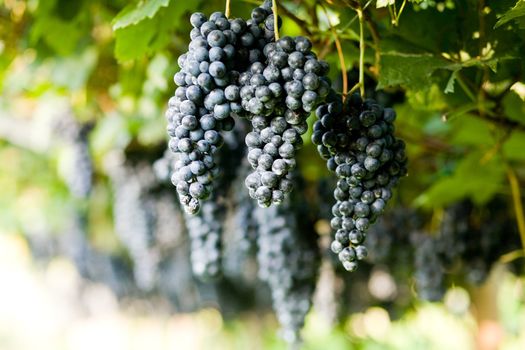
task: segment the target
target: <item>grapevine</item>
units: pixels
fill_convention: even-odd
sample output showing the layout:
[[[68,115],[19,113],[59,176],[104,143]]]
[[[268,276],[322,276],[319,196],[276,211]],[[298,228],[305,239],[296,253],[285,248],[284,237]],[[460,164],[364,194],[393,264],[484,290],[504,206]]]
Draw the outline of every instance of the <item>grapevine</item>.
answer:
[[[281,335],[292,349],[300,346],[303,332],[309,349],[317,346],[319,315],[336,328],[325,347],[339,347],[338,334],[356,348],[392,347],[393,332],[399,332],[397,318],[439,308],[469,326],[456,329],[480,333],[464,339],[481,348],[500,348],[496,338],[517,342],[518,334],[509,335],[510,311],[522,307],[506,295],[517,296],[524,271],[525,221],[522,186],[525,178],[525,81],[524,0],[497,1],[405,0],[294,1],[290,0],[106,2],[95,0],[87,4],[7,1],[0,11],[0,103],[0,182],[2,190],[0,248],[7,247],[8,267],[26,245],[36,263],[22,266],[49,269],[37,284],[54,287],[56,272],[69,264],[69,280],[81,308],[98,313],[99,292],[112,292],[115,301],[132,313],[200,313],[184,319],[211,321],[214,334],[240,330],[252,348],[268,348],[268,338],[252,331],[279,324]],[[419,338],[410,339],[436,348],[450,348],[446,337]],[[257,328],[245,312],[257,312]],[[408,317],[411,324],[427,317]],[[18,284],[6,283],[6,293]]]

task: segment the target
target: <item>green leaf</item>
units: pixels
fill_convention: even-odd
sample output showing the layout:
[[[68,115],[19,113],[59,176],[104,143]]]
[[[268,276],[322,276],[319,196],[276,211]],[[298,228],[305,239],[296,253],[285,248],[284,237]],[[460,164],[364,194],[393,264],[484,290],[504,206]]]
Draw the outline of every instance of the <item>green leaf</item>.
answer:
[[[382,69],[378,85],[378,89],[390,86],[399,85],[412,89],[421,89],[428,87],[430,78],[435,71],[440,69],[455,70],[460,68],[459,64],[448,61],[443,58],[431,54],[423,53],[383,52],[381,59],[381,63]]]
[[[504,165],[500,158],[494,157],[490,161],[482,162],[483,154],[479,152],[469,154],[460,162],[452,176],[445,177],[439,180],[435,183],[426,191],[416,198],[415,205],[427,208],[435,208],[442,207],[467,197],[471,198],[476,204],[484,204],[489,200],[500,190],[505,177]]]
[[[409,103],[415,108],[419,110],[432,111],[432,112],[445,110],[449,107],[445,97],[443,93],[437,84],[433,84],[424,89],[414,90],[410,90],[406,93]]]
[[[456,80],[459,69],[453,71],[447,83],[446,87],[444,91],[445,94],[452,93],[454,93],[455,89],[455,80]]]
[[[519,17],[521,17],[525,16],[525,0],[518,0],[513,8],[506,12],[498,21],[493,28],[497,28],[506,23],[507,23],[512,20],[519,19],[520,23],[523,19]]]
[[[40,40],[44,41],[54,51],[60,55],[65,56],[76,51],[82,38],[86,34],[85,30],[89,28],[86,19],[86,13],[82,13],[70,20],[66,21],[58,17],[52,5],[50,9],[44,4],[40,5],[45,2],[40,2],[37,10],[34,23],[29,34],[29,38],[34,45]]]
[[[452,144],[466,146],[471,145],[483,149],[490,148],[493,143],[493,136],[491,132],[491,126],[489,122],[467,114],[457,118],[451,119],[449,121],[453,128],[453,132],[450,141]]]
[[[502,148],[503,153],[504,153],[506,158],[510,160],[525,161],[525,132],[514,131],[508,139],[504,144]]]
[[[151,42],[156,32],[156,23],[152,20],[146,20],[136,25],[120,29],[115,32],[116,36],[115,55],[118,61],[125,61],[135,59],[140,57],[147,53]]]
[[[115,32],[116,39],[115,52],[116,59],[121,62],[140,58],[148,54],[154,53],[162,49],[169,43],[173,36],[174,29],[182,22],[188,19],[181,19],[183,12],[193,10],[198,3],[197,2],[182,6],[180,2],[171,2],[166,10],[160,12],[152,18],[146,18],[136,24],[117,29]]]
[[[504,97],[502,102],[505,114],[505,116],[512,120],[516,121],[522,124],[525,124],[525,103],[515,92],[511,90]]]
[[[124,8],[113,20],[113,30],[115,30],[137,24],[146,19],[150,19],[154,17],[160,8],[169,6],[170,0],[147,0],[141,1],[135,5],[129,5]]]

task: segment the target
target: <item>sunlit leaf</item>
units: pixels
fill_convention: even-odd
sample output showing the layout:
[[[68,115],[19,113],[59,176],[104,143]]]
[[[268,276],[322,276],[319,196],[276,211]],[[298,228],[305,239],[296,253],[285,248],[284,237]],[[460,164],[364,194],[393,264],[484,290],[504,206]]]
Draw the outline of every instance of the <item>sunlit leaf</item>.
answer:
[[[504,24],[508,23],[509,21],[519,19],[521,24],[523,19],[524,18],[520,18],[525,16],[525,1],[523,0],[518,0],[513,8],[511,9],[502,16],[498,21],[494,27],[495,28],[497,28]]]
[[[473,152],[464,158],[458,165],[454,173],[450,176],[444,177],[435,182],[431,187],[416,198],[415,203],[416,205],[428,208],[438,208],[457,201],[464,198],[470,198],[476,203],[481,204],[485,203],[489,200],[502,188],[505,177],[504,166],[500,158],[494,157],[488,161],[482,162],[483,155],[477,152]]]
[[[153,18],[160,9],[169,6],[170,0],[144,0],[136,4],[131,4],[126,7],[114,18],[113,23],[113,30],[127,27],[131,25],[135,25],[144,20]]]

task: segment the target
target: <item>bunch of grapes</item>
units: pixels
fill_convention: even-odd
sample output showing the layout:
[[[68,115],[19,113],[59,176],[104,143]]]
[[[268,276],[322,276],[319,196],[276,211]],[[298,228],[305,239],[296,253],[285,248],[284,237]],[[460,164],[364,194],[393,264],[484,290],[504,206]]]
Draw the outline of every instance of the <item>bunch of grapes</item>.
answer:
[[[367,244],[371,252],[368,260],[374,264],[383,264],[393,267],[393,274],[401,273],[403,279],[413,275],[418,295],[423,300],[438,301],[442,299],[447,287],[452,283],[457,284],[479,285],[485,281],[494,265],[502,255],[520,248],[519,235],[510,215],[510,207],[499,198],[495,198],[483,207],[477,207],[468,199],[445,208],[438,228],[433,232],[428,232],[423,229],[429,218],[421,212],[406,208],[396,208],[385,215],[367,233]]]
[[[111,154],[106,160],[106,166],[112,183],[114,195],[114,204],[113,213],[115,232],[129,252],[133,262],[133,273],[136,285],[143,291],[150,291],[154,288],[157,277],[156,273],[160,257],[159,251],[155,244],[156,221],[155,198],[149,194],[156,183],[156,179],[151,167],[144,163],[132,164],[126,162],[120,154]]]
[[[255,213],[259,228],[257,240],[258,251],[257,256],[259,267],[259,278],[268,284],[271,291],[274,310],[281,325],[283,338],[290,343],[296,343],[299,339],[299,332],[304,324],[304,319],[311,306],[311,300],[314,290],[319,260],[315,237],[311,230],[311,226],[305,221],[306,217],[299,209],[299,203],[288,198],[282,205],[268,208],[257,208]]]
[[[93,246],[89,239],[89,229],[87,211],[79,209],[78,207],[73,206],[68,213],[66,225],[61,233],[50,238],[54,244],[56,250],[45,258],[49,263],[55,256],[64,256],[73,264],[79,275],[83,278],[82,285],[87,282],[94,282],[103,284],[109,287],[116,296],[121,297],[129,295],[133,288],[133,277],[131,271],[126,265],[124,261],[113,254],[109,254],[100,250]]]
[[[200,211],[193,215],[186,213],[185,220],[191,243],[191,259],[193,271],[196,276],[203,280],[210,280],[217,279],[222,274],[222,255],[223,225],[227,207],[227,203],[225,198],[233,182],[237,170],[241,161],[244,148],[238,137],[240,132],[236,127],[232,132],[226,135],[224,139],[225,146],[216,154],[217,164],[223,170],[214,183],[213,192],[211,199],[202,203]]]
[[[229,277],[238,278],[250,277],[247,267],[251,262],[251,256],[255,249],[255,244],[257,233],[257,223],[254,216],[255,204],[246,191],[242,190],[244,185],[244,180],[251,168],[245,158],[239,168],[231,187],[231,192],[232,203],[225,224],[224,248],[223,257],[223,265],[225,272]]]
[[[424,300],[431,301],[437,301],[442,299],[446,291],[445,286],[445,274],[446,268],[440,251],[436,249],[436,239],[427,233],[424,232],[413,235],[412,242],[414,249],[414,275],[417,292],[419,297]]]
[[[330,225],[335,231],[335,239],[330,247],[348,271],[354,271],[358,265],[357,261],[367,257],[367,250],[363,243],[368,229],[382,213],[386,204],[392,195],[392,189],[397,183],[400,177],[406,174],[406,159],[404,142],[395,138],[393,122],[397,116],[392,108],[384,108],[371,99],[364,100],[357,94],[350,95],[343,104],[340,97],[331,92],[327,102],[317,108],[316,113],[318,119],[315,123],[312,138],[313,143],[317,145],[319,153],[327,162],[328,169],[336,173],[338,181],[333,195],[337,202],[332,209],[333,217]]]
[[[195,275],[200,278],[206,280],[214,279],[220,276],[221,270],[221,247],[222,227],[221,218],[223,214],[223,207],[213,200],[203,202],[200,212],[195,215],[185,214],[185,220],[191,243],[191,258],[192,268]]]
[[[86,130],[82,130],[79,135],[71,145],[71,153],[72,157],[70,167],[71,165],[71,175],[66,180],[70,193],[78,198],[86,198],[88,197],[92,187],[93,167]]]
[[[156,164],[157,171],[163,174],[170,173],[185,212],[185,221],[190,240],[191,262],[194,275],[207,280],[219,278],[225,254],[231,261],[243,260],[256,242],[259,278],[271,288],[273,305],[287,341],[295,343],[308,311],[317,273],[318,248],[309,228],[304,227],[308,217],[297,199],[290,196],[295,183],[296,153],[303,143],[302,137],[308,130],[307,118],[313,110],[319,119],[314,126],[313,140],[329,168],[337,174],[338,180],[334,196],[337,202],[333,207],[331,225],[336,230],[335,239],[331,246],[347,270],[356,270],[357,262],[368,255],[363,243],[368,228],[381,214],[399,178],[407,173],[403,142],[393,137],[395,112],[369,99],[364,101],[357,95],[350,96],[344,104],[331,88],[331,83],[327,76],[329,65],[316,57],[309,38],[285,36],[275,42],[274,27],[280,25],[267,0],[253,11],[249,20],[229,19],[217,11],[208,18],[199,12],[189,18],[193,27],[188,52],[179,57],[178,62],[181,69],[174,77],[177,88],[167,111],[169,146],[175,157]],[[247,160],[236,173],[239,165],[237,152],[222,152],[227,149],[242,150],[235,142],[235,119],[239,117],[249,121],[252,129],[243,135],[247,150],[242,152]],[[227,207],[225,197],[233,179],[236,192],[234,196],[233,234],[223,237],[223,224]],[[243,179],[247,192],[239,192],[238,179]]]
[[[209,198],[213,189],[213,182],[222,170],[216,165],[215,153],[223,144],[222,131],[231,131],[235,123],[233,116],[244,113],[240,101],[240,89],[238,83],[239,73],[245,70],[247,64],[258,61],[262,55],[260,47],[267,42],[265,30],[260,25],[270,16],[269,6],[267,1],[262,6],[253,10],[251,21],[246,22],[241,19],[229,19],[219,12],[213,13],[208,20],[203,13],[193,13],[190,19],[193,28],[190,34],[191,39],[188,52],[179,57],[178,62],[181,69],[173,78],[178,87],[169,102],[166,114],[168,122],[169,148],[178,155],[174,168],[172,179],[186,212],[192,215],[199,211],[202,200]]]
[[[70,112],[65,115],[60,117],[56,122],[54,126],[54,132],[60,140],[64,141],[67,153],[67,161],[65,165],[63,176],[65,182],[71,195],[77,198],[87,198],[92,189],[93,166],[89,146],[88,136],[94,125],[90,123],[82,124],[76,120]]]
[[[184,230],[183,232],[184,223],[178,206],[176,197],[171,190],[164,187],[162,187],[150,195],[154,203],[155,221],[155,227],[154,236],[155,244],[164,256],[171,254],[171,249],[176,246],[179,245],[184,238]]]
[[[483,208],[476,207],[471,201],[466,200],[453,205],[447,208],[444,213],[439,234],[436,238],[435,250],[441,252],[443,263],[449,270],[454,270],[464,281],[477,285],[483,283],[487,278],[494,263],[498,261],[501,256],[514,250],[520,250],[519,232],[509,216],[511,209],[501,198],[495,198]]]
[[[326,75],[328,71],[328,63],[319,60],[311,50],[312,44],[307,38],[301,36],[294,38],[286,36],[273,43],[267,44],[264,49],[265,62],[254,62],[247,71],[241,74],[240,81],[242,87],[240,91],[242,107],[249,112],[248,116],[254,130],[246,135],[246,144],[249,148],[248,159],[254,170],[245,180],[251,197],[256,199],[260,207],[267,207],[273,204],[280,204],[293,187],[289,174],[296,166],[295,153],[302,145],[301,136],[309,129],[306,120],[311,111],[327,96],[330,90],[330,83]]]

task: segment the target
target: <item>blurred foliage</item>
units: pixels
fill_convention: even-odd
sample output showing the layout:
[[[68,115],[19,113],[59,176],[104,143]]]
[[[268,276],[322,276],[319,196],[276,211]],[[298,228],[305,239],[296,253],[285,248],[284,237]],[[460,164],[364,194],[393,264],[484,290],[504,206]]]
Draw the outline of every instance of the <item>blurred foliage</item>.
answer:
[[[89,207],[90,238],[98,248],[110,252],[121,250],[112,229],[111,188],[103,161],[114,150],[165,148],[166,139],[163,112],[174,87],[170,79],[177,70],[176,58],[185,51],[189,38],[189,14],[195,11],[210,13],[224,8],[224,1],[187,1],[165,0],[136,1],[112,0],[0,0],[0,231],[27,236],[44,230],[52,235],[65,230],[67,212],[72,206]],[[514,173],[522,184],[525,173],[525,0],[376,0],[364,1],[366,25],[366,73],[377,90],[369,92],[401,96],[389,102],[398,111],[397,134],[406,141],[410,161],[408,178],[401,182],[395,203],[421,208],[430,213],[438,213],[446,206],[468,198],[481,207],[498,194],[512,203],[509,173]],[[357,67],[359,52],[359,29],[353,1],[284,1],[278,1],[283,20],[282,35],[306,34],[313,40],[315,50],[332,66],[330,75],[337,90],[343,89],[333,32],[341,40],[346,68]],[[94,161],[94,188],[89,198],[82,200],[69,195],[60,170],[64,157],[64,146],[53,131],[53,122],[65,114],[73,114],[80,123],[95,123],[89,138],[89,145]],[[318,160],[308,135],[300,155],[304,177],[311,183],[327,175],[323,162]],[[388,344],[372,340],[361,348],[427,348],[426,343],[404,344],[393,334]],[[255,1],[231,1],[231,15],[247,17]],[[330,336],[333,348],[341,348],[346,341],[344,330],[335,330],[340,336]],[[399,324],[400,332],[409,332],[412,326]],[[234,323],[231,327],[237,333],[246,326]],[[504,305],[504,313],[518,305]],[[416,316],[407,315],[407,324]],[[351,77],[350,86],[358,82]]]

